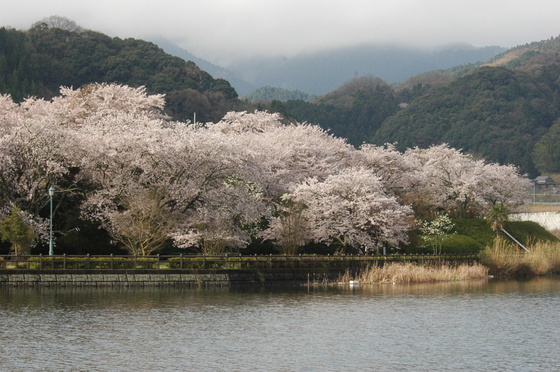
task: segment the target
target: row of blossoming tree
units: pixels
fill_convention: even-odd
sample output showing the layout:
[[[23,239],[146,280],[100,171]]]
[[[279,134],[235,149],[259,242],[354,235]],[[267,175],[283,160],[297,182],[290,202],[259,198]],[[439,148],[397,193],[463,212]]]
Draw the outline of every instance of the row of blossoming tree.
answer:
[[[496,204],[510,205],[522,203],[527,193],[528,180],[520,176],[515,167],[488,163],[444,145],[424,149],[414,148],[401,153],[391,145],[382,146],[364,145],[358,150],[317,126],[299,123],[284,125],[279,115],[262,112],[230,112],[220,122],[201,124],[170,121],[163,113],[164,96],[146,94],[145,89],[111,84],[92,84],[79,89],[61,88],[61,95],[50,101],[31,98],[17,105],[6,95],[0,96],[0,216],[2,237],[16,246],[28,246],[45,234],[50,186],[63,195],[55,205],[55,213],[64,213],[63,199],[80,212],[75,218],[95,221],[132,254],[146,255],[154,252],[171,239],[177,247],[197,247],[205,253],[221,252],[227,248],[242,248],[255,238],[273,241],[283,252],[294,253],[307,243],[337,244],[342,250],[351,247],[366,252],[387,245],[407,244],[409,231],[415,227],[415,220],[433,210],[453,210],[463,216],[471,207],[479,209]]]

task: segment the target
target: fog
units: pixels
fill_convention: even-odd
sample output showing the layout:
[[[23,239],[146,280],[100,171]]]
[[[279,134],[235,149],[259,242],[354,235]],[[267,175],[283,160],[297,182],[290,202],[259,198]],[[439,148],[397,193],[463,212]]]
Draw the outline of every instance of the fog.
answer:
[[[162,1],[140,0],[106,0],[86,1],[64,0],[0,0],[0,26],[9,26],[19,29],[27,29],[35,22],[52,15],[67,17],[82,27],[105,33],[111,36],[140,38],[165,37],[199,57],[224,66],[232,62],[259,57],[290,57],[300,54],[365,43],[378,44],[391,44],[429,48],[455,43],[466,43],[476,46],[495,46],[510,47],[557,36],[560,32],[557,16],[560,12],[560,2],[551,0],[470,0],[348,0],[344,2],[331,0],[287,0],[279,1],[257,0],[167,0]]]

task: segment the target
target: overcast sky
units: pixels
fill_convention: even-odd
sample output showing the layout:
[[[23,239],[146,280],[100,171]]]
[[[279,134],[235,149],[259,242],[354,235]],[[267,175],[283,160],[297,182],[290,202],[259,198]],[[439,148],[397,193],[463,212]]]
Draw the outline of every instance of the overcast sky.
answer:
[[[556,0],[251,0],[54,0],[0,0],[0,26],[9,26],[19,29],[27,29],[35,22],[51,15],[63,16],[75,21],[80,26],[113,36],[141,38],[164,36],[199,57],[226,66],[231,61],[259,56],[288,57],[301,53],[365,43],[390,43],[410,46],[431,47],[454,43],[467,43],[476,46],[496,45],[510,47],[558,36],[560,32],[560,1]]]

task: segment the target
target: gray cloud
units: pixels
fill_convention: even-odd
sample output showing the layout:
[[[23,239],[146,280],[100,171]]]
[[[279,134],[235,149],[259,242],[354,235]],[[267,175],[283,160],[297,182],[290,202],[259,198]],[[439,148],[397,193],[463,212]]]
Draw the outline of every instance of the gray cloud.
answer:
[[[431,47],[460,42],[469,43],[478,46],[497,45],[509,47],[560,35],[557,17],[560,12],[560,3],[556,0],[386,0],[274,0],[159,0],[98,0],[94,1],[66,0],[0,0],[0,25],[26,29],[33,23],[48,16],[59,15],[72,19],[83,27],[120,37],[148,38],[152,36],[165,36],[202,58],[225,65],[234,60],[246,59],[257,56],[291,56],[302,53],[363,43],[392,43],[422,47]]]

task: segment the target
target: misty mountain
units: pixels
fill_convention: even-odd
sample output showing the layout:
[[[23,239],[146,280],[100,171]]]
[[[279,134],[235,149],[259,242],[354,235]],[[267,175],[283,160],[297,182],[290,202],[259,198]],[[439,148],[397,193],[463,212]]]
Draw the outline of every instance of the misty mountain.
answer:
[[[266,102],[279,101],[284,102],[292,100],[299,100],[309,102],[313,101],[318,97],[298,90],[288,90],[280,88],[266,86],[268,87],[263,87],[256,90],[247,95],[244,96],[244,99],[250,102]]]
[[[226,68],[218,66],[198,57],[167,40],[153,37],[152,41],[162,48],[165,52],[188,61],[192,61],[215,78],[222,78],[228,81],[236,90],[239,96],[245,96],[259,88],[266,87],[273,87],[319,95],[333,91],[356,77],[374,75],[389,83],[401,82],[413,76],[429,71],[445,69],[468,64],[487,61],[506,49],[495,46],[478,48],[465,44],[452,45],[432,50],[391,46],[363,45],[301,55],[291,58],[258,58],[236,63]]]
[[[357,146],[365,142],[381,145],[385,143],[396,143],[401,151],[410,146],[428,147],[435,144],[445,143],[493,162],[516,165],[533,177],[542,172],[560,172],[560,154],[557,150],[560,136],[560,36],[510,49],[484,63],[451,68],[446,71],[429,72],[415,76],[398,85],[388,85],[381,79],[361,77],[350,82],[312,102],[290,101],[276,104],[276,108],[284,115],[292,119],[320,125],[331,130],[334,135],[344,137]]]
[[[460,65],[479,62],[485,62],[505,50],[500,47],[488,47],[478,48],[468,45],[455,45],[432,50],[426,50],[392,46],[359,45],[358,46],[308,54],[291,58],[261,59],[255,59],[235,64],[228,67],[231,71],[244,80],[255,86],[272,86],[292,90],[299,90],[307,93],[320,95],[334,90],[357,77],[373,75],[378,77],[389,83],[395,83],[403,81],[410,77],[429,71],[444,69]],[[234,82],[229,80],[241,96],[246,94],[243,89],[238,88]]]
[[[258,88],[258,87],[247,82],[238,77],[235,73],[225,68],[216,65],[208,61],[198,57],[186,50],[163,38],[159,38],[153,37],[150,41],[154,43],[170,55],[178,57],[186,61],[192,61],[204,71],[208,73],[215,78],[221,78],[226,80],[233,86],[240,96],[247,94]]]

